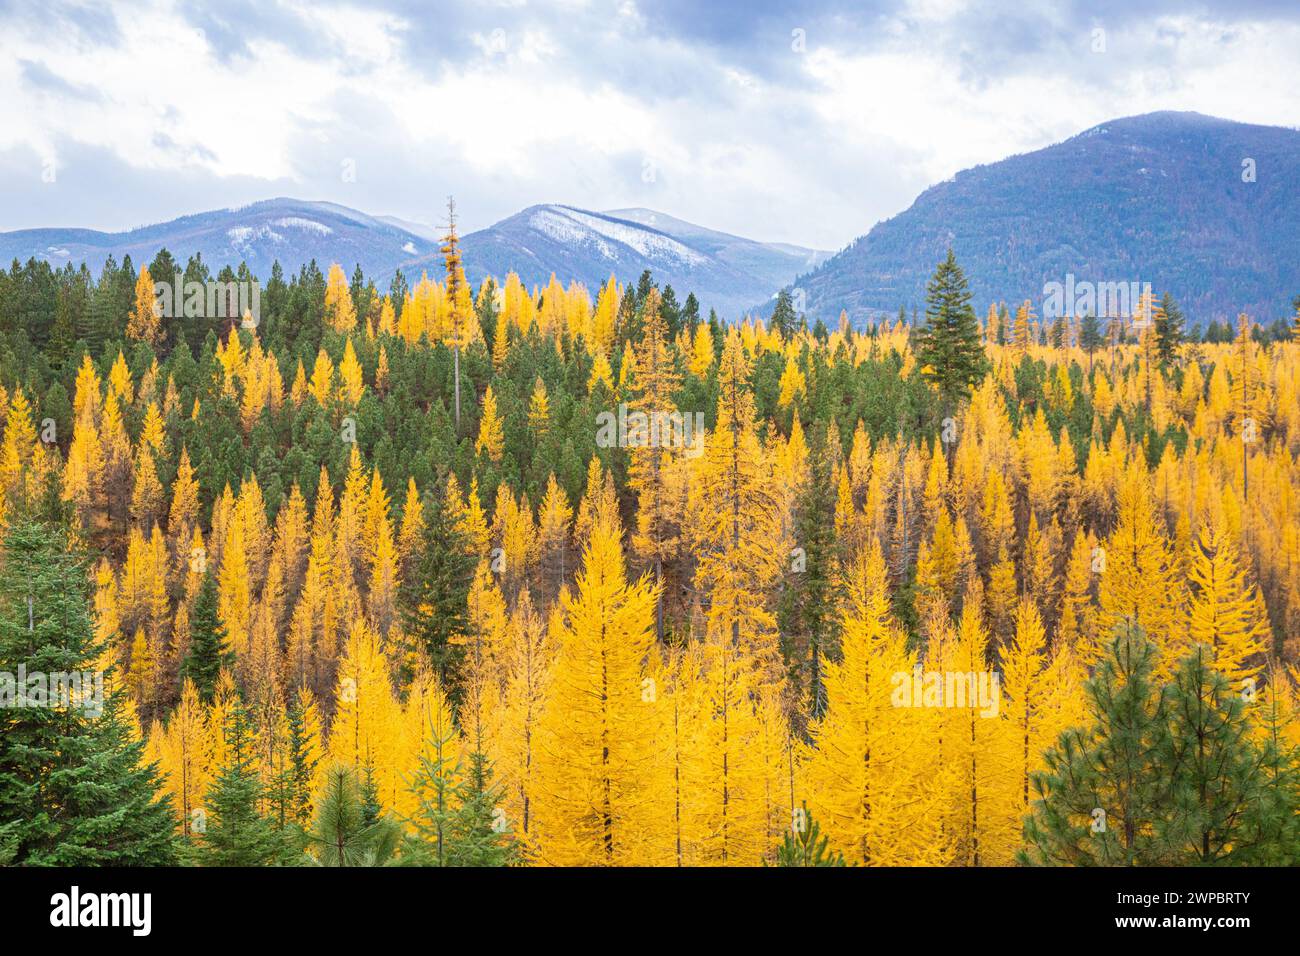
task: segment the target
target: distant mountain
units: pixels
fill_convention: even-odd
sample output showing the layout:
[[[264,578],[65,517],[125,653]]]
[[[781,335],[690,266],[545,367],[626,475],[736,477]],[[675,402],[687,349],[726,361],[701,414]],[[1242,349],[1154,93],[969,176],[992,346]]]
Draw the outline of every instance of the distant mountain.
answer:
[[[474,283],[487,274],[500,278],[514,270],[526,285],[545,285],[553,272],[563,281],[579,280],[593,290],[613,275],[623,282],[634,281],[648,268],[661,286],[672,284],[680,302],[693,291],[705,312],[712,306],[724,320],[737,318],[754,303],[763,301],[801,272],[823,260],[829,253],[795,247],[764,243],[718,232],[647,209],[628,209],[602,213],[549,203],[530,207],[488,228],[466,235],[463,244],[467,275]],[[410,263],[403,267],[409,278],[435,265],[436,255],[423,262]]]
[[[96,272],[111,252],[119,262],[129,252],[137,267],[152,260],[160,248],[167,248],[181,265],[198,251],[213,270],[245,261],[253,273],[265,280],[277,258],[289,273],[314,258],[324,269],[337,260],[350,271],[359,261],[366,272],[391,275],[399,264],[437,251],[437,241],[391,220],[374,217],[334,203],[277,198],[241,207],[204,212],[116,234],[82,229],[35,229],[0,233],[0,261],[46,259],[56,266],[85,261]]]
[[[746,307],[765,300],[799,273],[824,260],[828,253],[792,246],[763,243],[708,229],[646,209],[621,210],[620,215],[592,212],[561,205],[539,205],[462,238],[467,275],[476,283],[489,274],[501,279],[513,269],[528,286],[546,284],[553,272],[565,283],[577,279],[593,291],[613,273],[621,282],[633,282],[648,268],[660,285],[672,284],[681,302],[693,290],[705,311],[715,307],[723,318],[737,318]],[[37,229],[0,233],[0,263],[44,258],[56,266],[84,261],[97,272],[110,253],[119,260],[128,253],[136,264],[147,263],[165,246],[181,265],[197,251],[213,269],[246,262],[254,274],[265,279],[277,259],[288,273],[314,258],[323,269],[336,260],[350,273],[357,264],[384,289],[398,268],[413,282],[424,272],[441,275],[440,228],[391,216],[371,216],[337,204],[278,198],[232,209],[215,210],[115,234],[82,229]]]
[[[761,278],[776,290],[789,280],[781,279],[793,269],[797,272],[815,268],[834,253],[787,244],[758,242],[702,227],[646,208],[628,208],[604,211],[604,215],[640,224],[667,234],[736,268]]]
[[[964,171],[922,193],[908,210],[884,222],[793,284],[804,293],[807,315],[833,321],[843,307],[856,322],[880,314],[896,314],[900,305],[923,310],[925,283],[950,245],[969,278],[976,310],[982,314],[995,298],[1011,305],[1030,298],[1041,315],[1044,283],[1066,281],[1067,274],[1088,282],[1150,282],[1156,293],[1171,292],[1194,323],[1235,317],[1241,310],[1264,322],[1291,315],[1290,299],[1300,292],[1300,131],[1239,123],[1193,113],[1161,112],[1110,121],[1053,146]],[[1253,167],[1254,181],[1242,180]]]

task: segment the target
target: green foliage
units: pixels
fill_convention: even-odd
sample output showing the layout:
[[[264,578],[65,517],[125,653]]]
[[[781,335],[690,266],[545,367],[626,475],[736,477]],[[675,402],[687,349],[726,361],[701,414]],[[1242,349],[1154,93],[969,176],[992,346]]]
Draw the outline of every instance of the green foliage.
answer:
[[[468,611],[468,596],[478,556],[472,554],[469,542],[453,520],[440,496],[433,495],[426,504],[424,533],[421,539],[413,573],[402,585],[400,596],[401,610],[405,632],[424,652],[441,676],[452,700],[458,700],[459,682],[457,678],[464,653],[463,647],[453,639],[466,632]]]
[[[257,809],[264,792],[256,764],[255,746],[247,712],[238,699],[231,702],[224,726],[226,756],[207,792],[205,802],[206,819],[195,848],[195,863],[205,866],[259,866],[285,862],[289,855],[289,846],[284,831],[278,830],[273,821],[262,816]]]
[[[418,771],[412,779],[410,789],[418,798],[418,811],[408,823],[412,832],[403,854],[407,862],[416,865],[443,867],[488,867],[509,865],[516,861],[516,852],[497,807],[499,789],[492,781],[491,766],[485,755],[477,751],[471,754],[468,769],[450,755],[455,732],[431,726],[426,737],[426,751],[421,754]]]
[[[309,864],[327,867],[384,866],[392,861],[399,844],[400,831],[396,824],[376,812],[354,770],[337,764],[327,771],[324,787],[311,829],[307,833],[308,859]]]
[[[943,397],[945,409],[952,412],[985,374],[989,366],[980,337],[979,324],[970,302],[971,296],[966,278],[950,248],[947,257],[937,268],[927,287],[925,324],[914,333],[917,359],[927,380],[932,383]]]
[[[121,698],[112,691],[111,675],[94,674],[99,648],[94,639],[88,607],[88,581],[83,556],[68,544],[63,529],[11,514],[0,569],[0,674],[0,696],[9,698],[0,710],[0,821],[0,857],[21,865],[163,865],[176,862],[170,798],[158,799],[159,780],[154,765],[143,763],[143,745],[131,740]],[[52,689],[56,675],[80,675],[80,696],[39,693],[29,680],[43,674],[42,686]],[[22,692],[29,706],[11,706]],[[25,685],[13,680],[26,674]]]
[[[217,586],[213,575],[207,571],[195,600],[190,623],[190,642],[187,655],[181,664],[180,678],[193,680],[201,698],[206,703],[210,703],[222,668],[231,662],[231,655],[224,649],[225,633],[219,615]]]
[[[781,867],[842,867],[846,865],[843,855],[838,851],[829,851],[829,837],[821,834],[819,825],[808,810],[806,804],[802,804],[798,816],[803,826],[793,827],[784,834],[783,841],[776,851],[777,865]]]
[[[1170,294],[1166,292],[1155,315],[1154,328],[1156,339],[1158,360],[1163,368],[1173,364],[1177,358],[1178,352],[1185,339],[1184,326],[1185,322],[1183,314]]]
[[[1224,678],[1209,665],[1205,650],[1197,647],[1181,662],[1170,684],[1153,681],[1156,647],[1136,626],[1121,626],[1095,677],[1087,685],[1092,726],[1067,731],[1045,756],[1047,770],[1032,777],[1037,798],[1025,823],[1026,848],[1018,855],[1021,863],[1041,865],[1240,865],[1295,863],[1299,855],[1295,836],[1300,797],[1296,784],[1297,753],[1282,742],[1275,717],[1251,713],[1257,705],[1230,691]],[[1258,740],[1259,719],[1274,732]]]

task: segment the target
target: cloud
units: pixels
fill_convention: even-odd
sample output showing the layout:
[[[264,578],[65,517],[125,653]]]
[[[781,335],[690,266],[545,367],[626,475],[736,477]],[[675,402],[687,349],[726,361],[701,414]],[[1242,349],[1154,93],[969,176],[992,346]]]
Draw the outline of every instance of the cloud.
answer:
[[[1300,72],[1294,69],[1300,14],[1283,0],[1205,0],[1188,16],[1185,3],[1060,0],[1048,3],[924,0],[713,3],[568,0],[552,3],[343,3],[129,0],[105,8],[77,3],[0,0],[0,168],[14,172],[0,183],[0,229],[58,224],[112,229],[276,194],[330,200],[376,213],[435,221],[447,194],[455,193],[467,228],[481,227],[533,203],[556,201],[593,209],[644,205],[704,225],[765,239],[834,249],[907,206],[922,189],[964,167],[1040,147],[1113,117],[1163,109],[1190,109],[1252,122],[1295,124]],[[51,162],[60,172],[54,188],[30,189]]]

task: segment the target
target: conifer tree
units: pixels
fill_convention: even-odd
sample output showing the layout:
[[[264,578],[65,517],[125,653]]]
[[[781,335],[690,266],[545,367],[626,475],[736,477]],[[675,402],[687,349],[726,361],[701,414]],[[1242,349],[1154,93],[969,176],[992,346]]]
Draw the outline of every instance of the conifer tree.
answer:
[[[335,764],[327,771],[311,827],[307,834],[308,857],[310,862],[325,867],[384,866],[392,860],[400,842],[400,829],[392,822],[367,809],[364,790],[353,768]]]
[[[286,861],[288,849],[284,834],[275,827],[273,821],[262,816],[258,809],[263,793],[248,713],[241,702],[236,699],[227,710],[223,728],[225,759],[218,767],[206,796],[206,822],[195,849],[195,863],[206,866],[262,866]]]
[[[4,537],[4,558],[0,565],[0,698],[0,816],[0,842],[13,863],[32,865],[162,865],[174,862],[172,803],[167,796],[157,798],[161,784],[154,765],[143,762],[143,745],[131,738],[123,699],[99,664],[101,648],[94,638],[88,607],[88,580],[83,557],[60,528],[11,513]],[[82,681],[61,692],[50,683],[62,675]],[[31,684],[32,674],[45,676],[44,690]]]
[[[1165,292],[1154,314],[1154,329],[1156,340],[1156,351],[1158,360],[1161,366],[1166,368],[1174,363],[1185,337],[1183,314],[1170,293]]]
[[[231,663],[232,657],[225,648],[226,634],[219,615],[217,582],[209,571],[204,576],[190,616],[191,627],[188,651],[182,663],[180,674],[182,680],[193,680],[203,703],[211,703],[221,669]]]
[[[468,598],[478,557],[474,553],[467,536],[453,519],[447,506],[439,496],[433,495],[424,510],[424,523],[412,574],[402,581],[400,592],[400,609],[405,633],[427,656],[436,673],[441,675],[454,699],[459,694],[459,671],[464,655],[464,645],[458,640],[468,629]]]
[[[1083,349],[1088,356],[1088,375],[1091,376],[1093,367],[1093,357],[1096,351],[1103,347],[1105,339],[1101,331],[1099,319],[1090,312],[1081,319],[1079,338],[1079,347]]]
[[[285,714],[287,735],[289,808],[293,822],[304,827],[310,822],[312,815],[312,789],[321,755],[315,748],[319,748],[319,740],[312,741],[309,723],[309,708],[315,706],[306,690],[299,692],[289,704]]]
[[[829,838],[821,833],[819,824],[808,810],[805,802],[797,815],[798,823],[793,825],[784,835],[782,844],[777,848],[777,865],[783,867],[842,867],[846,865],[843,854],[829,849]]]
[[[617,527],[602,520],[594,526],[574,595],[566,599],[558,657],[552,671],[552,686],[541,721],[535,805],[540,860],[553,864],[586,865],[633,864],[656,859],[654,847],[662,838],[646,795],[655,771],[656,752],[651,742],[652,724],[646,718],[642,684],[645,660],[653,647],[653,587],[646,581],[628,582]]]
[[[1067,730],[1044,756],[1046,769],[1032,777],[1036,798],[1024,829],[1026,846],[1019,856],[1020,862],[1044,865],[1129,865],[1155,861],[1155,827],[1165,809],[1160,800],[1162,783],[1153,772],[1168,704],[1165,691],[1153,682],[1158,649],[1137,626],[1130,622],[1117,628],[1108,654],[1087,686],[1091,727]]]
[[[1212,664],[1205,647],[1197,645],[1179,667],[1170,689],[1167,723],[1161,727],[1153,772],[1165,787],[1161,801],[1168,810],[1154,821],[1153,848],[1146,862],[1179,865],[1295,864],[1300,858],[1300,846],[1280,839],[1294,832],[1300,794],[1288,779],[1280,790],[1268,771],[1279,763],[1294,765],[1296,752],[1282,753],[1273,739],[1257,740],[1248,709],[1260,705],[1252,694],[1249,703]]]
[[[680,533],[679,522],[680,503],[673,500],[671,480],[673,458],[686,450],[673,448],[669,417],[676,411],[674,393],[680,384],[667,326],[659,308],[659,292],[652,288],[647,295],[641,341],[634,355],[634,381],[637,394],[631,408],[646,415],[648,434],[639,436],[631,451],[629,484],[638,494],[637,531],[633,538],[633,548],[638,555],[651,563],[661,598],[665,592],[665,564],[674,557]],[[661,600],[656,609],[656,635],[662,642],[664,635],[664,611]]]
[[[966,278],[950,248],[946,259],[938,265],[927,287],[925,323],[916,333],[915,352],[923,373],[942,396],[944,408],[950,414],[954,414],[959,404],[982,379],[988,367],[981,339],[978,319],[970,303],[971,295]]]

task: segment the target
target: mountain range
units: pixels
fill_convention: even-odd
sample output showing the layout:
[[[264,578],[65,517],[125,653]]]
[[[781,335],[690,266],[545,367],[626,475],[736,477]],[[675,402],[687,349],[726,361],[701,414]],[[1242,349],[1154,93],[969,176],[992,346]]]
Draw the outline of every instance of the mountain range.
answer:
[[[1144,283],[1175,296],[1194,324],[1232,318],[1241,310],[1264,322],[1289,315],[1300,280],[1300,133],[1293,129],[1245,124],[1194,113],[1161,112],[1109,121],[1055,145],[963,171],[923,192],[907,210],[879,224],[836,254],[731,235],[641,207],[594,211],[557,203],[532,206],[463,238],[465,268],[471,281],[515,271],[528,286],[545,285],[551,274],[595,288],[612,275],[631,283],[646,269],[684,300],[688,291],[726,320],[770,309],[777,289],[792,288],[806,315],[833,323],[843,308],[855,322],[923,307],[926,282],[950,246],[967,274],[977,311],[996,300],[1040,302],[1049,282]],[[383,288],[398,269],[411,281],[441,274],[440,228],[392,216],[374,216],[334,203],[278,198],[112,234],[84,229],[29,229],[0,234],[0,262],[37,257],[58,266],[85,261],[96,272],[109,254],[147,263],[164,246],[181,262],[199,251],[213,268],[242,261],[264,279],[277,259],[288,272],[309,260],[361,268]]]
[[[649,269],[661,286],[671,284],[682,300],[693,291],[705,312],[714,307],[722,317],[733,317],[828,257],[829,253],[795,246],[759,242],[706,228],[644,208],[596,212],[560,205],[538,205],[461,238],[467,276],[474,284],[489,275],[502,279],[513,269],[528,286],[545,285],[553,272],[565,283],[576,279],[594,290],[614,274],[621,282],[635,282],[643,271]],[[181,264],[196,251],[214,268],[245,261],[254,275],[267,278],[276,259],[289,272],[313,258],[323,267],[337,260],[350,272],[357,263],[383,289],[399,268],[413,284],[424,273],[441,276],[440,228],[390,216],[373,216],[333,203],[277,198],[241,207],[200,213],[116,234],[84,229],[33,229],[0,233],[0,262],[44,258],[57,267],[85,262],[96,272],[110,254],[146,264],[165,246]]]
[[[995,299],[1014,305],[1029,298],[1041,314],[1045,283],[1066,281],[1150,283],[1157,295],[1170,291],[1194,324],[1233,318],[1242,311],[1263,322],[1292,315],[1291,299],[1300,291],[1300,131],[1240,123],[1189,112],[1160,112],[1106,122],[1053,146],[967,170],[924,191],[907,210],[883,222],[794,283],[808,315],[832,322],[844,308],[855,322],[913,307],[923,311],[926,282],[950,246],[968,277],[976,309],[981,313]]]

